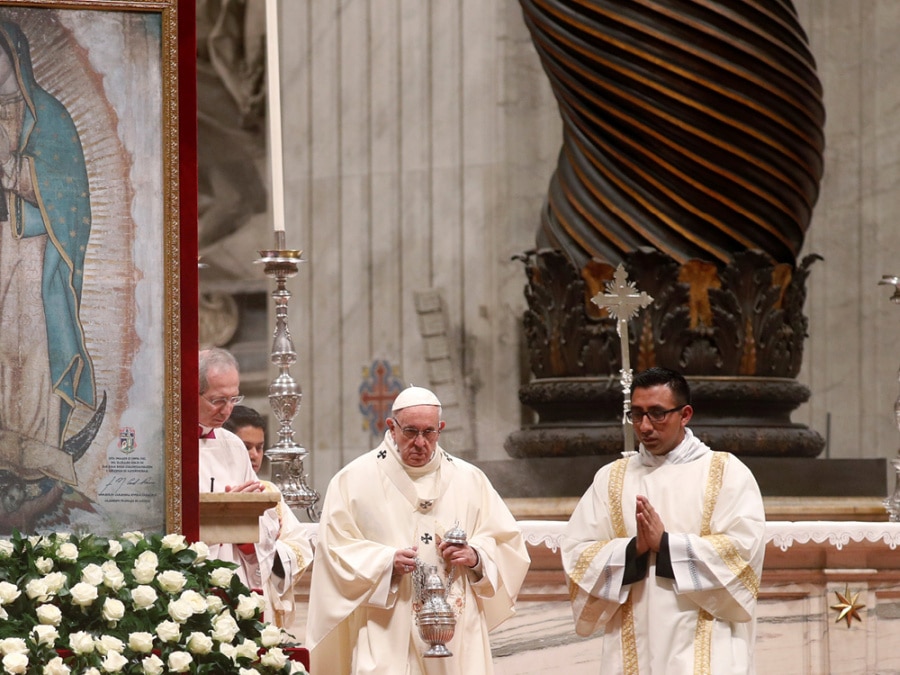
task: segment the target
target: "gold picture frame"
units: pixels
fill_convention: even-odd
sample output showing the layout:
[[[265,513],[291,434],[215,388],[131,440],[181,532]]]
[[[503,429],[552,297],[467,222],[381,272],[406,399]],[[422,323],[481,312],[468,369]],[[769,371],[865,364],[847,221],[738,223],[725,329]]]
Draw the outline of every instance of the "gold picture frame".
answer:
[[[196,471],[196,440],[191,446],[184,429],[192,429],[197,407],[182,404],[196,388],[197,210],[194,0],[90,0],[66,2],[0,0],[0,153],[0,285],[0,373],[15,374],[0,384],[0,501],[6,509],[0,517],[0,531],[65,530],[112,534],[133,530],[197,533],[197,486],[182,477]]]

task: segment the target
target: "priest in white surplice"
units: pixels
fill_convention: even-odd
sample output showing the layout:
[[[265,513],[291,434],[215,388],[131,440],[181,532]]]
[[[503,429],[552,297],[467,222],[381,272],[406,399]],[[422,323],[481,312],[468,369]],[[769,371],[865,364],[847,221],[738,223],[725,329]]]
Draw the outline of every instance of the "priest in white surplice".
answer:
[[[507,507],[479,469],[445,452],[437,443],[443,424],[439,399],[428,389],[409,387],[396,397],[383,443],[349,464],[332,479],[324,499],[316,558],[312,576],[306,645],[311,651],[311,672],[333,675],[409,674],[483,675],[493,672],[488,631],[513,614],[514,601],[530,563],[520,530]],[[453,656],[422,659],[429,646],[421,641],[416,623],[412,572],[416,559],[454,571],[449,601],[457,613],[455,635],[447,645]],[[451,545],[441,537],[456,525],[467,533],[467,545]]]
[[[718,675],[754,673],[755,612],[764,552],[765,515],[759,488],[749,469],[730,453],[713,452],[686,428],[692,416],[689,385],[679,373],[661,368],[652,368],[634,377],[630,417],[640,442],[639,452],[602,467],[573,513],[562,538],[562,557],[571,596],[577,634],[585,636],[601,630],[603,675],[627,674],[664,675],[703,673]]]

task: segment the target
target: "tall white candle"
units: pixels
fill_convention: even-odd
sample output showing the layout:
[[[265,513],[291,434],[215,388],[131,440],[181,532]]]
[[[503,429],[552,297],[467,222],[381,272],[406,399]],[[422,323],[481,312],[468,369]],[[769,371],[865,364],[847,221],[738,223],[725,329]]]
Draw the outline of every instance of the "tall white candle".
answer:
[[[277,0],[266,0],[267,85],[268,101],[268,120],[272,207],[272,212],[275,232],[284,231],[284,190],[282,136],[280,92],[280,74],[278,44],[278,19]]]

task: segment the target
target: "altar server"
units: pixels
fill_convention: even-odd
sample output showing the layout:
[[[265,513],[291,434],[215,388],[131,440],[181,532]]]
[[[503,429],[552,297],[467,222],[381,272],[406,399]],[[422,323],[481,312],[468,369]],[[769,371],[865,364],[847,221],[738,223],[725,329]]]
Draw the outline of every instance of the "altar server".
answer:
[[[303,525],[283,499],[274,507],[266,510],[260,520],[261,531],[270,534],[262,541],[276,540],[275,549],[258,545],[255,552],[252,544],[239,545],[245,561],[261,551],[267,556],[275,555],[270,565],[255,565],[253,584],[262,588],[267,599],[266,620],[288,629],[294,621],[295,605],[293,593],[286,592],[288,580],[294,587],[314,557],[309,540],[309,527]],[[254,472],[259,476],[265,452],[265,421],[257,410],[243,405],[236,405],[222,428],[234,433],[244,444]],[[291,579],[285,579],[282,555],[286,555],[294,572]],[[269,481],[260,479],[264,491],[278,492],[277,486]],[[277,572],[269,573],[273,565]]]
[[[478,675],[493,673],[488,631],[513,614],[514,601],[530,563],[521,532],[507,507],[480,470],[446,452],[437,442],[444,426],[439,399],[428,389],[409,387],[395,398],[384,439],[378,447],[347,465],[331,480],[323,503],[316,562],[313,568],[306,645],[311,649],[312,671],[333,675],[408,674]],[[437,565],[452,583],[447,598],[456,616],[455,635],[446,645],[453,655],[442,658],[422,658],[429,645],[422,641],[417,626],[413,574],[417,562]],[[453,544],[442,537],[452,529],[465,531],[468,543]]]
[[[758,485],[748,468],[732,454],[712,451],[686,427],[693,414],[688,383],[678,372],[653,367],[637,375],[632,383],[630,420],[641,445],[636,453],[602,467],[573,513],[562,538],[562,559],[568,582],[577,633],[585,637],[601,630],[603,674],[671,675],[705,673],[720,675],[753,673],[756,604],[764,552],[765,515]]]

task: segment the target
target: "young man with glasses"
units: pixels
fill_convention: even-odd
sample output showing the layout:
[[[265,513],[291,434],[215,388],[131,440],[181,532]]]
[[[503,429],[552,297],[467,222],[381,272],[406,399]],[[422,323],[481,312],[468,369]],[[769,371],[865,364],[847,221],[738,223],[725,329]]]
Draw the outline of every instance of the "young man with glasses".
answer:
[[[481,470],[449,454],[438,443],[443,424],[439,399],[429,390],[411,386],[395,398],[383,443],[339,471],[328,486],[320,522],[316,561],[312,575],[306,645],[311,649],[311,671],[339,675],[386,673],[464,675],[493,673],[488,631],[513,614],[513,604],[530,562],[518,524]],[[454,636],[446,645],[453,656],[425,659],[422,655],[430,646],[421,640],[416,621],[417,601],[414,584],[419,565],[434,565],[440,570],[456,620]],[[443,540],[445,534],[456,527],[466,533],[466,541]]]
[[[260,520],[260,529],[266,536],[262,537],[258,545],[241,544],[239,548],[245,565],[256,558],[257,564],[250,566],[251,586],[261,588],[266,598],[265,619],[279,626],[289,629],[293,622],[295,613],[294,588],[314,558],[307,531],[283,499],[276,506],[266,510]],[[259,474],[266,446],[265,439],[265,421],[258,411],[247,406],[235,405],[223,428],[233,433],[243,442],[254,472]],[[278,488],[270,481],[260,480],[264,490],[277,492]],[[258,564],[261,559],[267,564]]]
[[[604,674],[636,672],[671,675],[704,672],[719,675],[752,674],[756,603],[764,552],[765,515],[759,488],[749,469],[732,454],[713,451],[693,435],[687,426],[693,414],[688,383],[678,372],[653,367],[633,378],[629,418],[640,444],[638,452],[602,467],[573,513],[562,538],[562,558],[570,589],[577,634],[587,636],[602,629]]]

